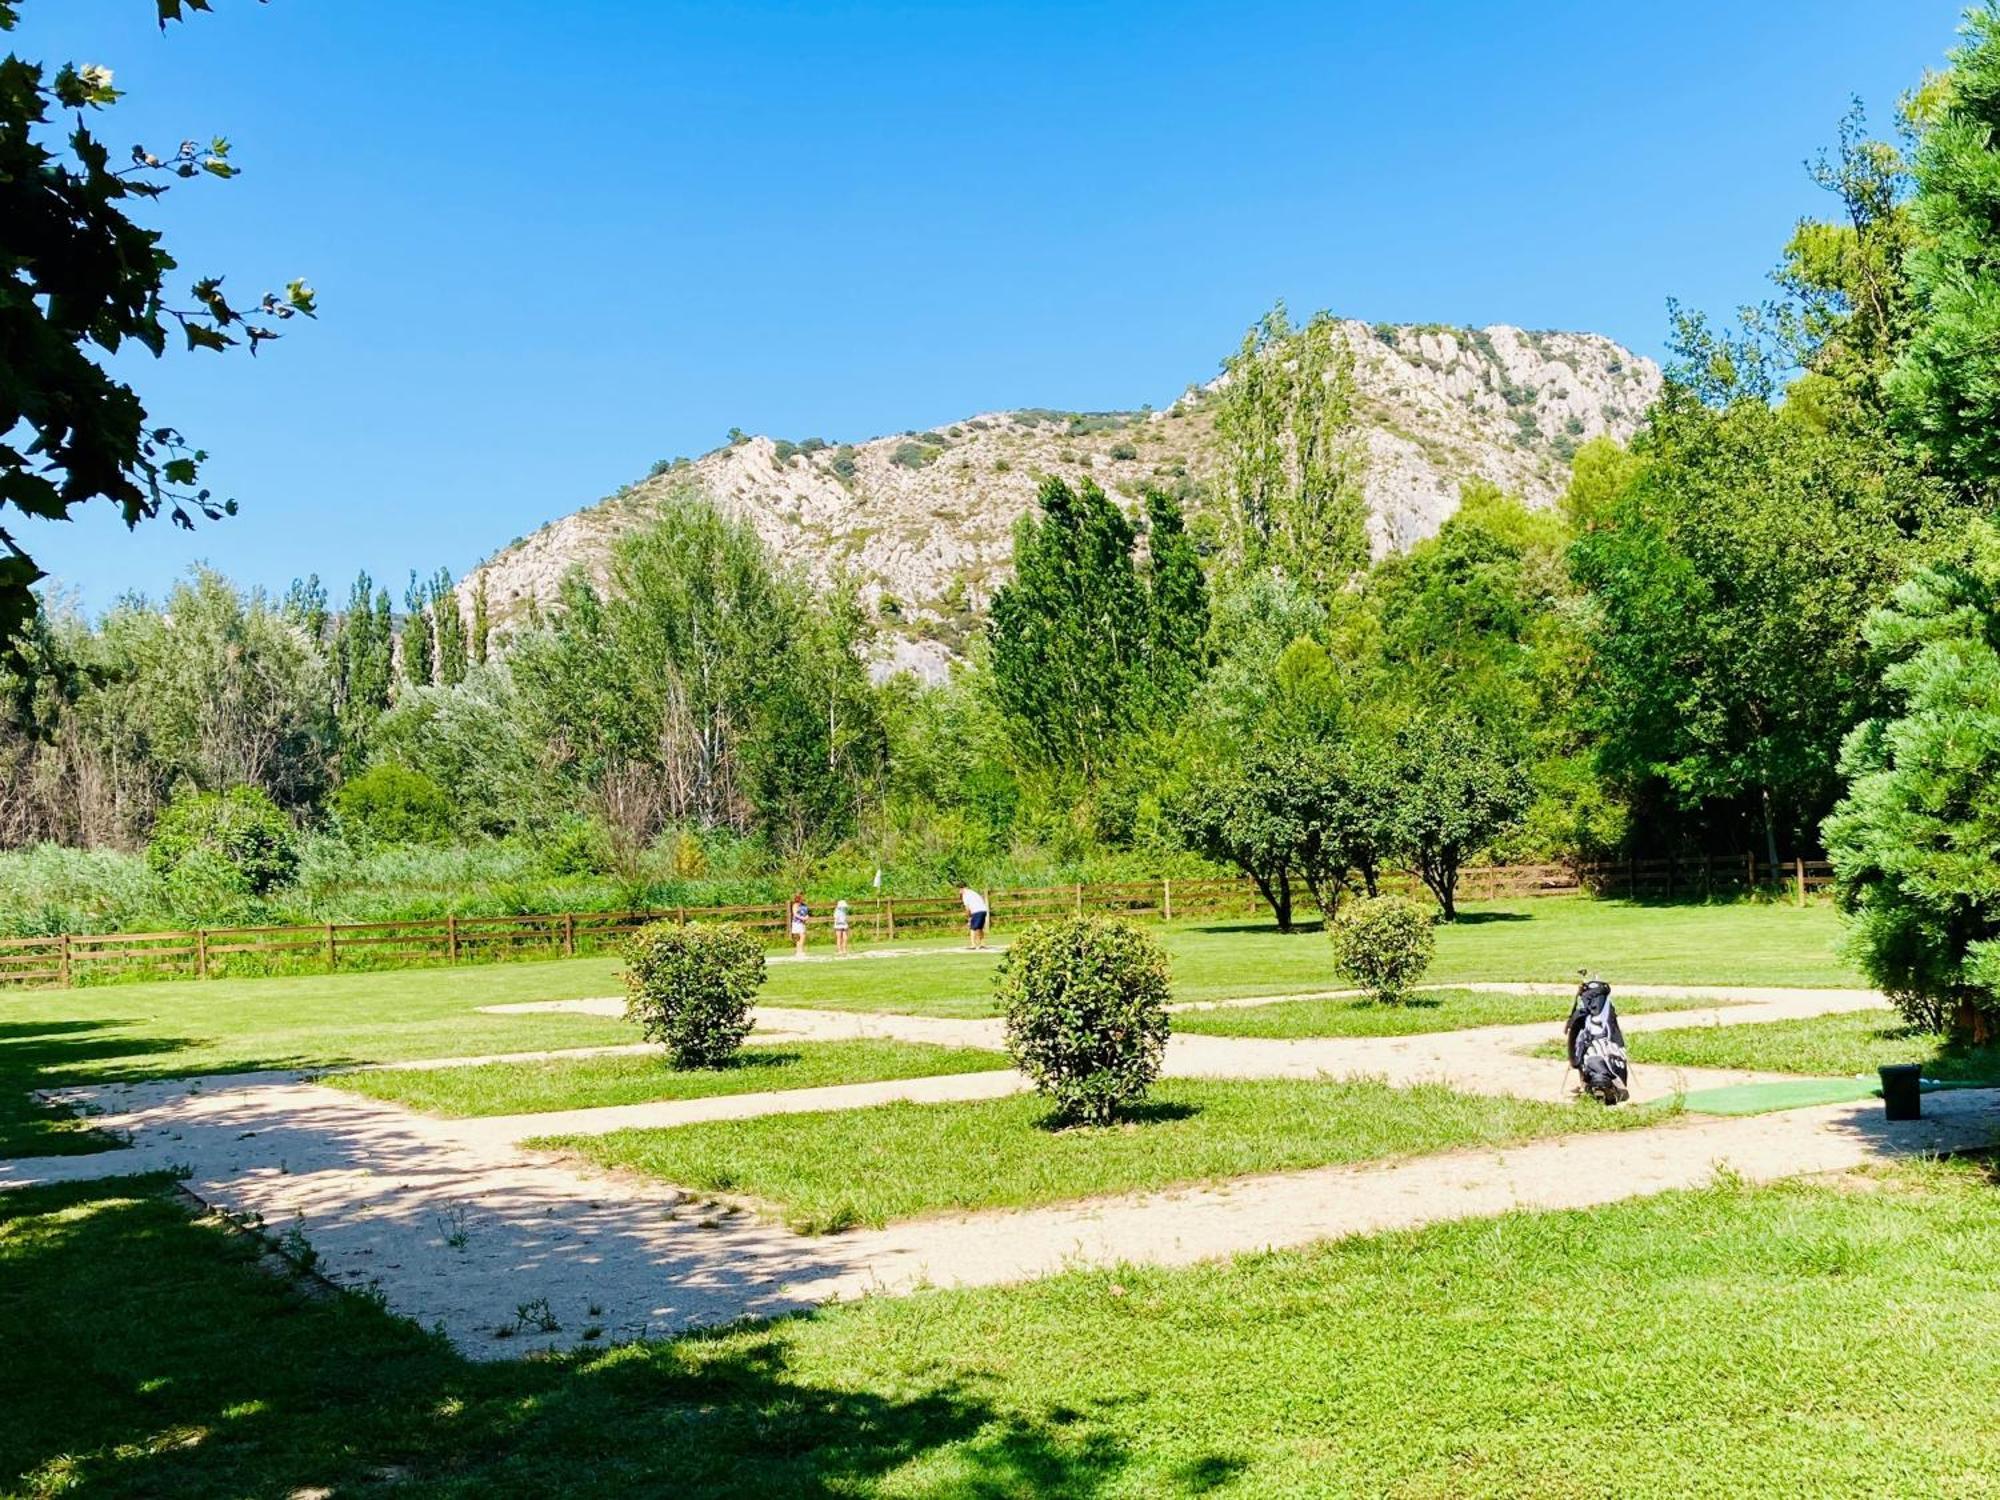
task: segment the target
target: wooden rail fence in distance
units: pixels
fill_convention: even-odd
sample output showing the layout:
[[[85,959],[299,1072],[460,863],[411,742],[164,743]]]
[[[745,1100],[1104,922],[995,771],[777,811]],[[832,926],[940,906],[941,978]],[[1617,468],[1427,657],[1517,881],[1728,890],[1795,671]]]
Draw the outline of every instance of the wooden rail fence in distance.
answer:
[[[118,977],[203,978],[232,974],[334,972],[340,969],[471,963],[530,956],[567,956],[604,951],[643,925],[662,920],[734,922],[781,944],[787,925],[784,903],[640,910],[479,916],[449,914],[428,919],[109,934],[68,934],[0,939],[0,985],[61,987]],[[1643,860],[1589,865],[1481,866],[1462,871],[1458,899],[1468,901],[1579,894],[1673,900],[1762,890],[1800,902],[1832,883],[1832,871],[1824,861],[1792,860],[1772,870],[1767,861],[1717,859]],[[1253,883],[1243,879],[1157,879],[989,892],[994,927],[1083,912],[1174,918],[1251,917],[1267,910]],[[957,896],[864,898],[849,902],[857,944],[961,926],[965,916]],[[1383,880],[1390,889],[1414,889],[1413,879],[1399,873]],[[1293,894],[1302,916],[1312,912],[1302,885]],[[815,941],[826,944],[823,922],[815,922]]]

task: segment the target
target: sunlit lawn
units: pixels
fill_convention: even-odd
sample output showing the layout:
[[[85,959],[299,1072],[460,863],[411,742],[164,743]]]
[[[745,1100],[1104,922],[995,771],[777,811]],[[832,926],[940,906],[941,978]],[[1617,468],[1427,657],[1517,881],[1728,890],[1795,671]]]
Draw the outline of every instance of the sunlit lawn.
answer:
[[[1012,1066],[1002,1052],[876,1039],[748,1045],[729,1066],[716,1069],[673,1070],[662,1053],[524,1061],[451,1068],[372,1070],[331,1075],[324,1081],[356,1093],[445,1116],[486,1116],[592,1108],[1004,1069]]]
[[[1023,1206],[1298,1168],[1498,1144],[1571,1131],[1613,1129],[1661,1123],[1662,1111],[1466,1095],[1433,1085],[1397,1089],[1371,1080],[1171,1080],[1159,1083],[1122,1124],[1058,1130],[1046,1126],[1047,1102],[1031,1095],[965,1103],[907,1104],[555,1138],[534,1143],[573,1151],[602,1167],[632,1169],[690,1189],[736,1195],[767,1206],[796,1229],[819,1232],[949,1210]]]
[[[1293,999],[1260,1005],[1176,1012],[1172,1018],[1172,1030],[1183,1033],[1281,1039],[1410,1035],[1483,1026],[1546,1022],[1553,1026],[1565,1019],[1570,1001],[1564,996],[1504,994],[1451,989],[1420,990],[1399,1003],[1380,1004],[1365,998]],[[1716,1001],[1683,997],[1633,997],[1620,1007],[1628,1012],[1714,1009]]]
[[[618,994],[618,960],[598,958],[277,978],[166,982],[10,993],[0,1004],[0,1154],[89,1149],[98,1142],[28,1105],[28,1087],[261,1067],[322,1066],[597,1045],[637,1040],[636,1030],[618,1019],[567,1014],[490,1015],[480,1005]],[[1473,979],[1564,981],[1586,966],[1626,983],[1849,985],[1860,981],[1833,953],[1838,920],[1830,908],[1755,904],[1649,906],[1568,898],[1468,908],[1464,920],[1441,930],[1433,981],[1442,986]],[[960,1016],[991,1014],[992,970],[999,956],[941,952],[933,935],[913,946],[933,951],[839,962],[773,963],[763,995],[765,1003]],[[1267,925],[1178,923],[1156,928],[1172,956],[1175,998],[1187,1001],[1339,989],[1325,935],[1312,930],[1280,935]]]
[[[1892,1011],[1882,1010],[1733,1026],[1701,1026],[1636,1033],[1627,1039],[1634,1062],[1658,1065],[1746,1069],[1839,1077],[1874,1073],[1881,1065],[1919,1063],[1925,1077],[1944,1080],[2000,1083],[2000,1044],[1977,1047],[1955,1043],[1907,1023]]]
[[[1205,1494],[1487,1500],[1491,1497],[1982,1496],[2000,1473],[2000,1283],[1991,1275],[2000,1193],[1975,1165],[1912,1165],[1838,1183],[1687,1191],[1586,1212],[1514,1215],[1178,1269],[1127,1267],[1063,1275],[1026,1286],[884,1297],[707,1337],[515,1363],[475,1364],[354,1297],[307,1300],[255,1265],[239,1239],[189,1219],[164,1185],[131,1180],[0,1195],[0,1315],[10,1351],[0,1370],[0,1492],[184,1500],[194,1496],[284,1495],[808,1497],[1169,1497]]]

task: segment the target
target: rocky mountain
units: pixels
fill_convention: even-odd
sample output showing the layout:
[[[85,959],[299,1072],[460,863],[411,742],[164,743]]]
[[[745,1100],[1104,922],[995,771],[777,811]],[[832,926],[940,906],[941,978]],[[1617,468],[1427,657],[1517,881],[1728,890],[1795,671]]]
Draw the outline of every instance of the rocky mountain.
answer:
[[[1031,504],[1043,475],[1095,479],[1107,492],[1133,501],[1147,484],[1201,483],[1214,467],[1212,382],[1163,410],[1081,413],[1038,410],[990,412],[942,427],[844,444],[745,435],[698,459],[673,463],[600,503],[557,520],[493,556],[462,584],[467,598],[482,576],[495,622],[502,625],[552,597],[563,574],[580,565],[601,579],[612,543],[676,490],[697,487],[752,523],[776,553],[823,582],[843,570],[859,580],[864,600],[883,625],[881,669],[940,674],[974,628],[986,599],[1008,570],[1013,522]],[[1601,433],[1629,439],[1660,389],[1660,370],[1605,338],[1593,334],[1348,323],[1339,326],[1355,356],[1357,407],[1366,449],[1371,541],[1378,555],[1432,535],[1456,507],[1462,482],[1480,476],[1535,505],[1551,504],[1564,486],[1575,447]]]

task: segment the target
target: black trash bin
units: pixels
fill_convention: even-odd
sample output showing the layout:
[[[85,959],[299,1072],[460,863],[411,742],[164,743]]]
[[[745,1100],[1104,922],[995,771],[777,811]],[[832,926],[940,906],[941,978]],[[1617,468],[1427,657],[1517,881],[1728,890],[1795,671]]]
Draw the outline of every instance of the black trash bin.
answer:
[[[1920,1066],[1916,1064],[1881,1065],[1879,1072],[1886,1119],[1892,1121],[1921,1119]]]

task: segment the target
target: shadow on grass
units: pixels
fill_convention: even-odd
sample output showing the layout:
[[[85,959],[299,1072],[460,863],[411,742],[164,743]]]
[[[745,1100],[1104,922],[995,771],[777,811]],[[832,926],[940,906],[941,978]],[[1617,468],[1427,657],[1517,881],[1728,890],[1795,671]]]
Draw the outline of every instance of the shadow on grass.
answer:
[[[1497,923],[1508,923],[1529,922],[1535,920],[1530,913],[1507,910],[1473,911],[1460,910],[1449,925],[1460,926],[1476,926]]]
[[[1166,1123],[1194,1118],[1203,1112],[1201,1106],[1181,1101],[1145,1100],[1120,1107],[1114,1120],[1104,1126],[1072,1122],[1053,1112],[1043,1116],[1036,1123],[1038,1128],[1050,1134],[1064,1135],[1075,1134],[1080,1136],[1103,1130],[1116,1130],[1124,1127]]]
[[[1000,1379],[973,1350],[885,1356],[893,1373],[873,1382],[865,1372],[811,1373],[800,1333],[818,1314],[649,1345],[507,1363],[470,1363],[433,1337],[353,1296],[301,1297],[292,1284],[258,1269],[244,1240],[189,1217],[163,1178],[26,1190],[0,1197],[0,1300],[15,1353],[0,1365],[0,1490],[168,1497],[364,1490],[404,1484],[455,1495],[848,1496],[873,1492],[887,1477],[919,1464],[921,1493],[952,1496],[1097,1495],[1117,1482],[1133,1458],[1100,1411],[994,1399]],[[1215,1488],[1235,1474],[1239,1459],[1199,1456],[1185,1465],[1187,1489]]]

